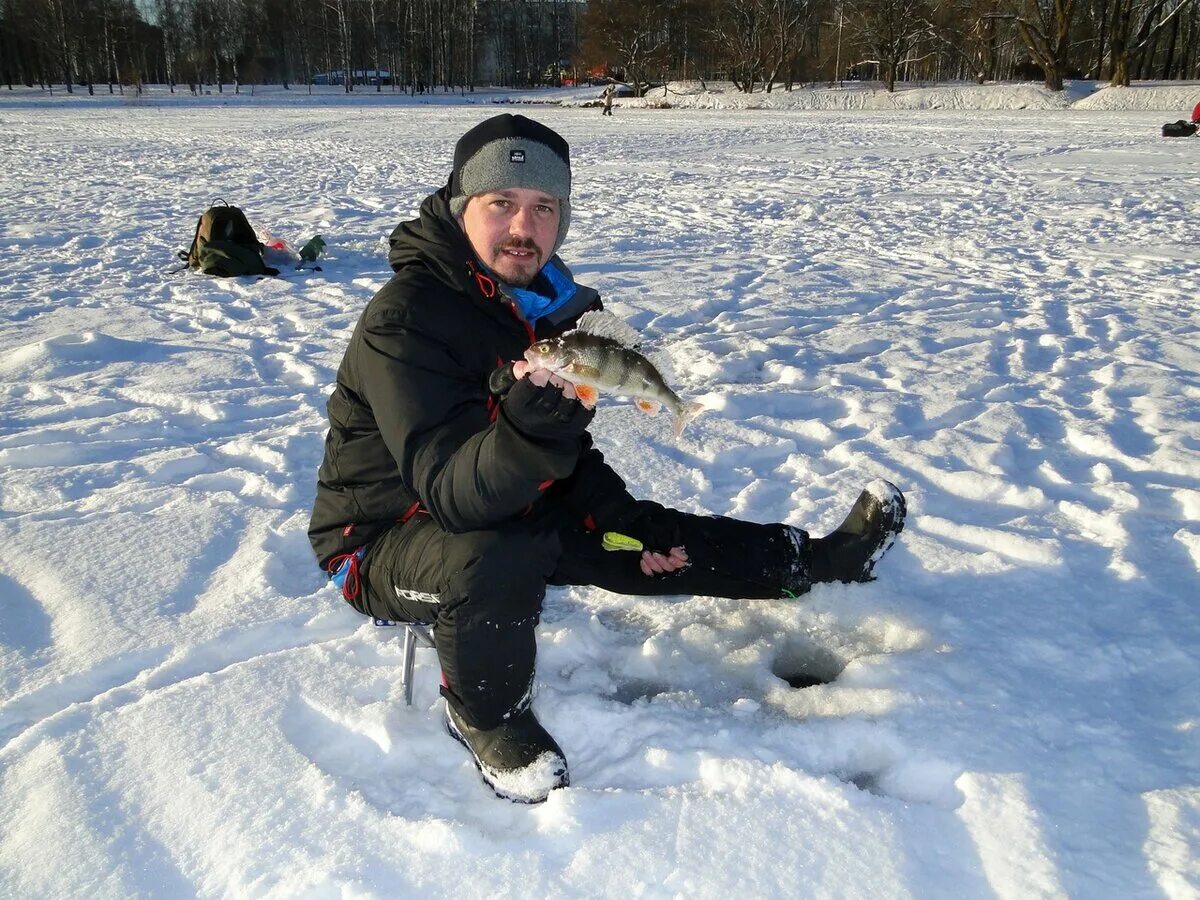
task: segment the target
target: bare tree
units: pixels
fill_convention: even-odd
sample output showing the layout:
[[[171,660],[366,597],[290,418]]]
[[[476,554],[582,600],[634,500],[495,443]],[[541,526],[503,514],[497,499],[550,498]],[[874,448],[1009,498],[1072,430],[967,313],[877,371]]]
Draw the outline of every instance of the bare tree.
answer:
[[[1110,33],[1111,57],[1112,61],[1110,83],[1115,86],[1129,86],[1131,70],[1141,61],[1167,24],[1177,23],[1179,14],[1191,4],[1192,0],[1111,0],[1112,10]]]
[[[805,32],[813,16],[813,7],[809,0],[719,0],[710,28],[714,41],[722,49],[721,57],[731,79],[742,92],[751,93],[760,82],[769,93],[782,70],[791,65],[794,56],[803,43]]]
[[[770,92],[781,72],[790,72],[797,56],[802,52],[808,32],[816,17],[816,4],[810,0],[770,0],[771,45],[768,57],[769,70],[766,77],[766,91]]]
[[[367,0],[366,5],[367,6],[375,84],[377,94],[382,90],[382,82],[380,72],[380,47],[378,29],[379,17],[382,11],[382,4],[377,0]]]
[[[313,77],[312,64],[312,55],[309,42],[312,25],[310,17],[310,4],[302,0],[288,0],[288,10],[295,43],[299,52],[301,71],[309,93],[311,94]]]
[[[715,37],[725,48],[724,56],[730,78],[738,89],[747,94],[752,93],[764,69],[770,40],[768,32],[769,22],[765,3],[760,0],[724,0],[719,5],[718,15],[713,22]]]
[[[107,0],[99,0],[100,17],[102,22],[103,50],[103,66],[110,95],[114,93],[114,80],[119,87],[123,95],[124,89],[116,48],[117,40],[117,25],[112,3]],[[89,85],[92,80],[89,74]]]
[[[868,49],[879,66],[882,80],[890,93],[894,91],[899,69],[907,60],[927,31],[928,11],[924,0],[860,0],[851,10],[849,20],[852,30],[861,44]]]
[[[1046,87],[1055,91],[1061,91],[1068,66],[1068,55],[1071,44],[1072,26],[1078,9],[1076,0],[1006,0],[1007,11],[1003,17],[1013,21],[1032,59],[1043,71]]]
[[[75,39],[69,25],[74,22],[74,16],[68,14],[65,5],[69,0],[48,0],[47,9],[46,48],[51,54],[55,54],[61,70],[62,78],[68,93],[73,93],[73,86],[76,65],[75,50]]]
[[[333,15],[336,26],[336,35],[343,81],[344,92],[349,93],[353,91],[354,74],[352,52],[352,38],[353,34],[351,10],[351,0],[323,0],[323,4]]]
[[[930,10],[929,29],[933,40],[979,84],[995,79],[998,60],[1001,21],[996,18],[998,0],[944,0]]]
[[[162,46],[165,74],[171,93],[174,93],[180,53],[181,29],[177,0],[156,0],[156,9],[158,24],[162,38]]]
[[[636,96],[642,96],[649,73],[660,69],[668,57],[669,49],[666,39],[668,21],[672,18],[677,0],[592,0],[585,15],[586,38],[584,46],[586,55],[593,60],[618,62],[625,71],[627,81],[633,86]]]

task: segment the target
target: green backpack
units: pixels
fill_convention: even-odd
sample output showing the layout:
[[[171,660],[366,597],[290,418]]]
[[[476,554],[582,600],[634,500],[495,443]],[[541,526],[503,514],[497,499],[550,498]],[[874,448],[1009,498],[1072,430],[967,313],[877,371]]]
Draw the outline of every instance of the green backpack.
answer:
[[[278,275],[279,270],[266,266],[263,260],[263,248],[242,210],[222,201],[222,205],[213,205],[200,216],[191,246],[187,252],[181,251],[179,255],[190,268],[198,269],[201,273],[223,277]]]

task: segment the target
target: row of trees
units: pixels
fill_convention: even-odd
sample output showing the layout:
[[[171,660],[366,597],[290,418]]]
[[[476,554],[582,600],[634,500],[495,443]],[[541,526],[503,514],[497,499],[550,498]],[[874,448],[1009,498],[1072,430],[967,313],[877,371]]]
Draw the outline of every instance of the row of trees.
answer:
[[[658,78],[727,78],[745,92],[798,82],[861,77],[882,80],[891,91],[898,80],[996,80],[1042,76],[1048,88],[1062,90],[1064,77],[1109,78],[1114,85],[1128,85],[1131,78],[1200,78],[1200,0],[590,0],[583,24],[585,58],[621,61],[631,81],[639,84]]]
[[[310,84],[318,74],[353,91],[357,82],[370,90],[466,89],[482,80],[506,85],[552,84],[587,71],[615,74],[642,90],[651,82],[672,79],[730,79],[745,91],[848,78],[879,79],[892,91],[900,80],[999,80],[1040,76],[1055,90],[1069,77],[1107,78],[1119,85],[1136,78],[1200,78],[1200,0],[254,0],[0,0],[0,75],[5,83],[107,87],[110,92],[146,82],[240,90],[243,83]]]
[[[0,0],[0,75],[10,88],[14,83],[77,86],[107,85],[110,92],[146,82],[188,86],[195,91],[208,84],[237,91],[246,83],[311,84],[315,78],[342,84],[347,92],[364,83],[373,90],[422,90],[472,86],[482,78],[508,85],[543,83],[551,63],[569,59],[578,45],[577,27],[581,4],[575,0],[140,0],[27,0]]]

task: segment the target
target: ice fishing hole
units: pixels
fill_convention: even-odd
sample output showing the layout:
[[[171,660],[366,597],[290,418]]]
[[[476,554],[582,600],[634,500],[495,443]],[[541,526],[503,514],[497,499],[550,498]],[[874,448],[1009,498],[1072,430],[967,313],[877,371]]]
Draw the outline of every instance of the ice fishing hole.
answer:
[[[798,642],[785,646],[776,657],[771,668],[772,673],[795,689],[805,689],[834,682],[846,667],[843,661],[834,653],[826,649],[807,642]]]
[[[640,700],[649,700],[670,690],[667,686],[648,680],[636,679],[619,685],[611,697],[616,701],[626,705],[631,705]]]
[[[879,783],[879,773],[867,772],[848,774],[839,776],[842,781],[852,785],[862,791],[878,796],[888,796]]]

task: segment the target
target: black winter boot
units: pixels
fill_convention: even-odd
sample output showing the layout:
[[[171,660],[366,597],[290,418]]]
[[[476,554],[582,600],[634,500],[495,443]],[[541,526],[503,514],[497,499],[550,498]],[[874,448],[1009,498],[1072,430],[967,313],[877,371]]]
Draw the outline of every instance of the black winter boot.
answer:
[[[809,576],[812,582],[865,582],[873,580],[872,569],[892,545],[903,528],[906,514],[906,500],[896,486],[884,480],[876,480],[867,485],[846,518],[836,530],[825,537],[811,540]]]
[[[564,754],[552,737],[540,724],[531,709],[527,707],[491,730],[477,729],[461,718],[449,702],[446,707],[446,724],[448,732],[469,750],[484,780],[499,797],[517,802],[532,804],[544,802],[551,790],[569,785],[569,774]]]

